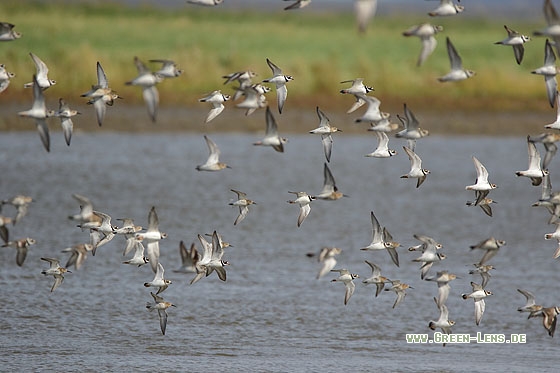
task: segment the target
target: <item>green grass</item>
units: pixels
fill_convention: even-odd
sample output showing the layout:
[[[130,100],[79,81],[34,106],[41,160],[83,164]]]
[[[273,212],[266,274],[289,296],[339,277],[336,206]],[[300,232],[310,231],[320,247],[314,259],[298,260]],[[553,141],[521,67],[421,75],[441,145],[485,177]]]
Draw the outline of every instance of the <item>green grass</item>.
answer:
[[[462,109],[514,110],[547,109],[545,87],[542,77],[530,74],[531,70],[543,64],[544,39],[537,38],[528,43],[522,67],[516,64],[510,47],[497,46],[492,43],[505,37],[502,20],[478,20],[462,16],[431,20],[424,14],[375,18],[365,35],[357,34],[352,14],[337,14],[302,12],[235,13],[186,5],[178,9],[168,10],[146,7],[129,8],[102,3],[95,5],[76,5],[72,3],[38,2],[0,2],[2,20],[14,23],[23,36],[19,41],[0,43],[0,62],[17,74],[9,88],[0,97],[2,102],[28,100],[30,93],[22,88],[23,83],[30,81],[35,68],[27,53],[33,52],[45,61],[50,69],[50,77],[59,83],[51,90],[70,101],[75,100],[96,81],[95,62],[100,61],[108,76],[111,86],[131,102],[141,103],[141,95],[136,87],[125,87],[124,82],[135,77],[134,55],[143,59],[166,58],[175,60],[186,72],[180,78],[167,81],[160,85],[161,100],[167,104],[196,105],[196,100],[207,92],[217,89],[229,92],[231,88],[223,86],[223,74],[252,68],[262,80],[271,74],[266,62],[267,57],[295,78],[289,87],[291,105],[325,104],[348,107],[348,100],[342,100],[337,92],[343,87],[339,81],[360,77],[376,89],[375,95],[388,105],[401,107],[403,101],[427,105],[434,110],[445,110],[460,101]],[[415,66],[421,43],[417,38],[405,38],[401,34],[407,27],[426,21],[443,25],[445,31],[437,36],[439,45],[433,54],[420,69]],[[441,84],[435,79],[448,71],[449,65],[445,44],[445,36],[450,37],[463,59],[464,66],[478,72],[474,78],[458,83]],[[510,26],[526,34],[542,26],[518,21]]]

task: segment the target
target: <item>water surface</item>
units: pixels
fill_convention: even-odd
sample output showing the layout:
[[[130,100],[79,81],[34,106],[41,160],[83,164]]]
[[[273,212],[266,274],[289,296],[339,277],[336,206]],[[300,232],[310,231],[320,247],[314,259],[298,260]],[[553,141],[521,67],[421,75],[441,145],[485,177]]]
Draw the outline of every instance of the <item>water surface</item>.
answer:
[[[548,369],[559,344],[547,335],[539,319],[528,320],[515,310],[526,302],[516,288],[530,289],[545,306],[557,304],[558,263],[552,259],[557,243],[544,240],[543,234],[554,231],[545,210],[531,207],[542,191],[527,179],[515,177],[515,171],[528,168],[525,137],[488,138],[431,136],[419,142],[416,150],[432,173],[418,190],[414,181],[399,178],[411,167],[398,138],[389,143],[400,154],[387,160],[364,158],[376,146],[373,134],[336,136],[330,167],[339,187],[348,197],[335,202],[315,201],[308,219],[297,229],[298,207],[285,202],[293,197],[288,191],[319,192],[322,186],[324,157],[318,136],[291,135],[284,154],[253,146],[259,135],[214,133],[210,135],[222,150],[222,160],[233,168],[216,173],[196,172],[195,166],[204,162],[208,154],[202,134],[187,133],[158,134],[76,133],[69,148],[64,144],[61,133],[52,133],[52,151],[47,155],[34,131],[0,134],[0,198],[7,198],[20,193],[35,197],[27,216],[10,231],[12,238],[31,237],[37,240],[21,269],[15,265],[15,249],[1,249],[2,349],[0,360],[4,369],[98,371],[132,370],[293,371],[375,370],[502,371],[505,364],[517,371]],[[80,270],[74,270],[54,293],[49,292],[53,280],[40,274],[45,265],[40,256],[68,259],[63,248],[89,240],[87,235],[66,217],[79,211],[72,192],[90,197],[96,209],[116,218],[131,217],[146,227],[149,208],[156,205],[161,229],[169,234],[161,244],[161,261],[172,284],[162,295],[178,307],[170,309],[166,336],[161,335],[157,314],[146,311],[145,304],[153,300],[142,284],[154,277],[148,265],[140,268],[122,265],[124,241],[120,236],[98,250]],[[420,254],[405,250],[416,243],[413,233],[430,235],[443,244],[447,260],[434,265],[430,273],[445,269],[457,274],[447,303],[455,333],[526,333],[527,343],[522,345],[502,344],[406,344],[405,333],[429,333],[428,322],[440,315],[432,299],[437,293],[437,284],[420,280],[419,264],[411,261]],[[209,233],[216,229],[235,246],[226,250],[228,280],[224,284],[214,275],[189,286],[191,275],[172,273],[180,264],[178,241],[195,242],[197,234]],[[475,326],[473,300],[462,300],[459,294],[470,292],[470,281],[481,282],[467,271],[483,254],[468,247],[492,235],[508,242],[490,262],[497,267],[486,289],[493,291],[480,326]],[[356,291],[347,306],[343,304],[344,286],[330,281],[335,274],[316,280],[319,263],[305,255],[326,246],[342,247],[337,266],[359,274]],[[497,202],[492,219],[478,209],[464,205],[474,197],[463,188],[475,180],[472,154],[488,167],[491,181],[500,186],[490,194]],[[366,287],[359,281],[371,275],[365,259],[378,263],[387,277],[407,282],[414,287],[395,310],[393,292],[385,292],[375,299],[373,287]],[[399,269],[385,253],[359,251],[371,241],[371,210],[401,244]],[[235,196],[231,188],[243,191],[258,203],[243,222],[234,227],[237,209],[227,205]],[[550,166],[553,186],[558,184],[556,159]],[[13,215],[12,206],[4,206],[2,214]]]

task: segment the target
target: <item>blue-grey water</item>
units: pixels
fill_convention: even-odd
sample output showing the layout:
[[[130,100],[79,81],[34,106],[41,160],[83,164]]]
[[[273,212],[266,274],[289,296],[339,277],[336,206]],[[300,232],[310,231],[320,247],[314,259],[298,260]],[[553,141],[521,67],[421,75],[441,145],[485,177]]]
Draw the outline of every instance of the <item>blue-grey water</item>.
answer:
[[[418,142],[416,150],[432,173],[418,190],[414,181],[400,178],[411,167],[398,138],[389,142],[400,154],[390,159],[364,158],[376,145],[372,134],[336,136],[330,167],[341,191],[350,196],[334,202],[313,201],[311,213],[299,229],[296,224],[299,207],[286,203],[292,190],[318,193],[322,186],[324,157],[318,136],[291,134],[284,154],[251,145],[261,134],[209,134],[222,150],[222,160],[233,168],[215,173],[196,172],[195,166],[204,162],[208,154],[202,134],[188,133],[156,134],[76,133],[69,148],[59,132],[52,133],[52,150],[46,154],[35,132],[0,133],[0,199],[23,193],[35,198],[26,217],[9,231],[13,239],[29,236],[36,239],[22,268],[15,265],[15,249],[0,249],[1,342],[1,370],[50,371],[54,370],[85,371],[339,371],[502,371],[506,365],[511,371],[550,370],[558,350],[558,338],[549,338],[539,318],[528,320],[515,309],[526,302],[516,288],[531,290],[545,307],[558,304],[559,263],[552,258],[557,243],[544,240],[543,235],[554,230],[544,209],[531,207],[542,191],[525,178],[517,178],[514,171],[527,169],[526,138],[428,137]],[[161,242],[161,259],[172,285],[161,295],[178,306],[170,309],[166,336],[161,334],[157,314],[146,311],[145,304],[153,300],[143,283],[154,278],[150,266],[134,267],[121,264],[124,239],[117,237],[88,258],[81,270],[73,270],[55,292],[49,292],[53,279],[39,274],[47,265],[40,257],[57,257],[65,264],[68,255],[60,250],[88,240],[88,235],[66,217],[79,211],[73,192],[90,197],[96,209],[116,218],[131,217],[146,227],[148,211],[155,205],[166,239]],[[407,251],[417,233],[431,236],[443,244],[447,259],[434,265],[430,273],[446,269],[457,274],[447,303],[456,333],[526,334],[525,344],[406,344],[406,333],[431,333],[427,323],[440,315],[432,299],[437,293],[436,283],[420,280],[419,264],[411,261],[420,254]],[[172,273],[180,264],[178,242],[194,243],[198,234],[218,231],[232,244],[223,257],[230,262],[225,284],[213,274],[190,286],[191,275]],[[492,235],[508,242],[489,263],[497,266],[487,287],[492,293],[480,326],[475,326],[473,301],[460,299],[481,278],[467,273],[483,254],[468,247]],[[337,266],[359,274],[355,294],[345,307],[343,284],[331,282],[335,274],[316,280],[319,262],[305,255],[324,246],[342,247]],[[489,195],[496,200],[493,217],[485,216],[480,208],[464,205],[474,197],[464,187],[474,182],[473,154],[487,166],[491,181],[500,186]],[[360,283],[371,274],[365,259],[378,263],[386,276],[413,285],[403,303],[393,310],[394,292],[385,292],[374,298],[374,287]],[[385,252],[366,252],[358,250],[371,242],[370,210],[401,244],[399,269]],[[231,188],[243,191],[257,202],[243,222],[233,225],[238,209],[227,205],[235,196]],[[558,161],[551,161],[552,184],[558,186]],[[2,215],[14,215],[12,206],[3,206]]]

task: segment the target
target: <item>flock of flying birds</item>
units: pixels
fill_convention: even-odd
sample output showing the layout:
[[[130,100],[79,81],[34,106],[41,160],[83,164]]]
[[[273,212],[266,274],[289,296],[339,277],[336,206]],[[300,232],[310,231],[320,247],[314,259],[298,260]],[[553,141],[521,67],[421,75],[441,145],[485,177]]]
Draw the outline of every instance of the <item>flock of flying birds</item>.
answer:
[[[64,249],[70,256],[63,268],[59,259],[42,257],[50,265],[41,274],[55,277],[50,292],[55,291],[62,283],[71,266],[79,270],[89,254],[95,255],[98,249],[121,235],[124,239],[123,257],[134,251],[134,255],[122,263],[139,267],[149,263],[154,273],[153,280],[143,285],[156,291],[150,293],[154,301],[146,304],[148,310],[158,310],[162,335],[166,331],[168,307],[175,306],[160,296],[171,284],[159,259],[159,242],[168,236],[160,231],[156,208],[152,207],[148,214],[148,228],[137,226],[132,218],[120,219],[121,226],[114,226],[108,214],[95,210],[91,201],[85,196],[73,194],[80,207],[78,214],[68,216],[83,231],[89,233],[89,242]],[[266,130],[265,137],[253,145],[269,146],[281,154],[288,140],[279,135],[278,126],[267,100],[271,87],[275,88],[278,113],[282,114],[288,95],[288,85],[295,78],[287,74],[274,62],[265,58],[272,75],[255,84],[256,73],[252,71],[238,71],[224,76],[224,84],[237,83],[231,96],[216,89],[199,100],[212,106],[204,122],[209,123],[224,111],[226,101],[232,101],[248,115],[265,108]],[[533,186],[541,186],[541,197],[532,205],[545,207],[550,214],[549,223],[557,226],[556,231],[545,235],[545,240],[556,239],[558,243],[554,258],[560,257],[560,192],[553,192],[548,167],[557,150],[556,142],[560,139],[560,131],[527,137],[529,165],[527,170],[517,171],[515,175],[529,178]],[[351,86],[340,90],[340,94],[351,95],[355,101],[346,113],[351,113],[366,105],[368,109],[354,122],[371,124],[368,131],[373,131],[378,139],[378,147],[365,157],[390,158],[398,153],[388,146],[388,134],[402,127],[391,121],[391,115],[380,110],[380,100],[370,94],[374,89],[361,78],[340,82]],[[18,115],[34,119],[45,150],[51,149],[46,119],[52,116],[60,118],[66,142],[70,146],[73,125],[72,117],[81,113],[72,110],[61,97],[58,111],[47,110],[43,93],[57,82],[48,77],[48,67],[37,55],[29,53],[37,69],[30,82],[24,85],[33,91],[33,108]],[[420,263],[420,279],[437,283],[437,296],[433,298],[440,313],[438,319],[429,322],[429,328],[449,334],[455,322],[450,319],[446,301],[450,292],[450,282],[458,277],[444,269],[429,277],[432,265],[445,259],[446,255],[441,252],[443,245],[427,235],[414,234],[419,243],[408,250],[421,252],[414,261]],[[183,265],[176,272],[194,274],[191,285],[215,272],[221,281],[226,281],[226,267],[230,264],[222,257],[229,244],[215,231],[206,235],[198,234],[201,250],[193,243],[188,249],[181,240],[179,250]],[[301,227],[310,212],[312,202],[318,199],[335,201],[346,196],[338,190],[329,165],[333,148],[333,134],[342,130],[330,125],[329,117],[316,106],[319,125],[308,132],[320,136],[325,157],[324,170],[324,186],[320,193],[312,195],[302,191],[288,191],[296,197],[286,202],[300,206],[296,226]],[[560,51],[560,19],[550,0],[544,0],[544,12],[548,27],[533,33],[537,36],[544,36],[553,40],[546,39],[544,65],[531,72],[544,76],[548,100],[551,106],[557,105],[558,117],[554,123],[546,125],[545,129],[560,130],[560,96],[557,91],[555,53]],[[182,72],[172,60],[149,60],[162,66],[153,72],[138,57],[133,58],[139,75],[125,84],[141,87],[150,119],[156,122],[159,97],[156,85],[166,79],[178,77]],[[470,247],[485,252],[469,273],[481,275],[481,283],[471,282],[472,293],[462,294],[463,299],[473,299],[476,326],[481,322],[485,309],[485,298],[493,294],[486,289],[493,266],[488,263],[506,242],[490,237]],[[409,172],[400,177],[416,179],[416,189],[424,183],[431,171],[422,167],[422,161],[416,150],[416,143],[430,133],[421,127],[413,112],[405,103],[403,115],[396,115],[403,127],[394,136],[407,140],[407,146],[402,146],[411,163]],[[5,243],[1,246],[16,248],[16,265],[23,266],[29,247],[36,241],[28,237],[10,241],[8,226],[17,224],[23,219],[33,198],[29,196],[18,195],[1,201],[0,207],[9,205],[16,209],[15,218],[0,214],[0,237]],[[317,254],[320,265],[317,280],[332,272],[339,273],[332,281],[345,284],[344,304],[348,303],[355,290],[354,280],[360,276],[344,268],[336,268],[336,258],[343,250],[335,247],[325,247]],[[97,62],[97,82],[83,95],[94,108],[99,126],[103,123],[107,106],[112,106],[119,96],[111,87],[101,64]],[[488,196],[497,186],[489,181],[489,174],[482,162],[472,156],[477,175],[476,182],[464,188],[475,193],[473,200],[465,203],[470,206],[479,206],[486,215],[491,216],[493,200]],[[396,295],[393,309],[403,302],[410,285],[381,275],[381,268],[371,260],[365,260],[372,273],[363,283],[376,285],[375,297],[385,291],[393,291]],[[360,250],[367,251],[386,250],[395,266],[399,266],[398,244],[371,210],[372,242]],[[553,337],[560,306],[547,307],[537,304],[533,293],[523,289],[517,289],[526,299],[526,304],[517,310],[529,313],[529,318],[542,317],[544,329]],[[423,65],[437,46],[435,35],[443,30],[441,26],[424,23],[403,31],[405,37],[414,36],[421,38],[422,46],[416,65]],[[439,78],[439,82],[455,82],[473,77],[475,73],[462,67],[462,59],[448,37],[446,43],[451,69],[449,73]],[[504,26],[508,36],[495,44],[512,46],[516,63],[521,64],[524,53],[523,44],[532,39]],[[215,172],[230,167],[219,160],[220,149],[208,136],[204,137],[210,153],[207,161],[195,170]],[[249,207],[256,204],[242,191],[231,189],[237,198],[229,204],[240,209],[233,225],[241,224],[249,212]],[[364,19],[369,19],[375,12],[376,0],[356,0],[360,31],[365,29]],[[448,0],[441,0],[438,8],[428,14],[433,17],[452,16],[461,13],[465,8]],[[11,24],[3,22],[0,26],[0,41],[16,40],[22,36]],[[7,89],[13,74],[0,64],[0,92]],[[190,4],[218,6],[223,0],[187,0]],[[284,9],[300,9],[310,4],[311,0],[299,0]],[[536,143],[542,143],[546,154],[541,158]]]

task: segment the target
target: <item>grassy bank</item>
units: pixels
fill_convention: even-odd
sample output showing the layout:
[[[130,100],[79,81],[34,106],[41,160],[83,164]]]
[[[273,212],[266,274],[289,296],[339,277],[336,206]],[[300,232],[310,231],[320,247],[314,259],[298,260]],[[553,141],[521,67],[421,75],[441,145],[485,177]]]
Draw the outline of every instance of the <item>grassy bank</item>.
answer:
[[[106,4],[94,5],[59,4],[55,2],[35,3],[14,1],[0,3],[1,20],[14,23],[23,36],[19,41],[0,43],[0,62],[17,74],[8,90],[0,95],[2,102],[29,101],[30,91],[22,89],[23,83],[30,81],[35,68],[27,53],[33,52],[44,60],[50,68],[49,76],[59,82],[46,94],[80,102],[79,95],[96,82],[95,63],[101,61],[113,88],[134,104],[142,103],[138,87],[125,87],[124,82],[135,77],[134,55],[143,59],[166,58],[175,60],[186,72],[178,79],[166,81],[160,85],[161,105],[197,105],[196,99],[217,88],[229,93],[231,88],[223,86],[222,74],[252,68],[262,80],[271,74],[266,62],[267,57],[296,79],[289,84],[289,106],[313,107],[317,105],[346,108],[350,101],[337,93],[342,86],[338,81],[360,77],[374,86],[385,110],[400,109],[404,101],[417,105],[425,105],[435,112],[457,106],[464,110],[548,110],[543,79],[529,72],[543,64],[544,39],[537,38],[528,43],[522,67],[516,64],[510,47],[497,46],[492,43],[505,38],[504,20],[480,20],[464,17],[432,19],[423,14],[387,18],[377,17],[365,35],[357,35],[352,14],[319,14],[308,12],[231,13],[217,9],[187,6],[167,11],[149,7],[133,8]],[[405,38],[401,34],[408,26],[426,21],[444,25],[444,32],[438,35],[438,48],[421,68],[415,66],[421,43],[417,38]],[[475,78],[456,84],[440,84],[436,79],[448,71],[449,65],[445,44],[445,36],[450,37],[463,59],[465,67],[477,71]],[[511,27],[527,34],[543,25],[516,21]]]

